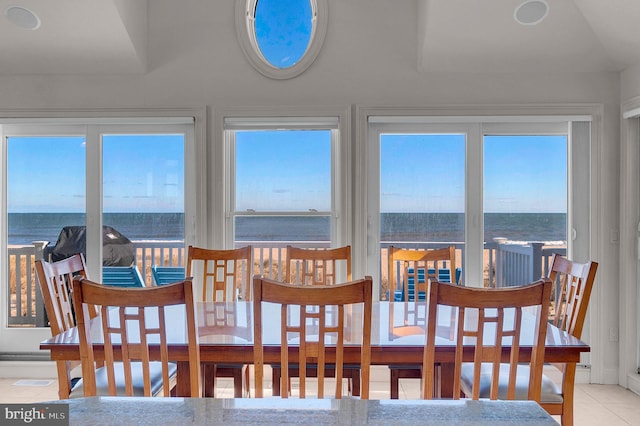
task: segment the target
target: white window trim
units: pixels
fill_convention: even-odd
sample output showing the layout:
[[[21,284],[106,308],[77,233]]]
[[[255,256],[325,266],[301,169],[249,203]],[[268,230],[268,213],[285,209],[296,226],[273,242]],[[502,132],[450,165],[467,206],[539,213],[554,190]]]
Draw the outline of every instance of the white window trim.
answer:
[[[620,158],[620,242],[619,335],[619,384],[632,390],[640,394],[640,374],[637,370],[640,366],[640,317],[638,313],[640,306],[640,155],[640,95],[621,104],[622,118],[622,124]]]
[[[205,238],[207,230],[206,211],[207,202],[204,182],[195,178],[206,173],[206,119],[205,108],[194,108],[166,109],[98,109],[64,110],[0,110],[0,164],[5,164],[8,157],[3,128],[7,125],[21,125],[34,124],[53,125],[52,130],[57,128],[57,133],[77,134],[77,130],[82,128],[85,135],[84,124],[159,124],[194,123],[193,134],[193,144],[186,144],[185,150],[185,245],[198,243]],[[9,328],[7,323],[6,280],[0,283],[2,293],[0,307],[0,348],[5,348],[1,352],[32,353],[41,353],[37,346],[39,342],[50,337],[50,330],[46,328]],[[1,211],[7,212],[7,198],[5,190],[7,176],[5,166],[0,173],[0,203]],[[7,246],[0,243],[0,271],[7,271]],[[7,222],[5,217],[0,220],[0,236],[7,236]],[[100,183],[97,170],[91,170],[91,176],[87,173],[87,180],[92,179]],[[91,273],[91,268],[101,272],[100,266],[86,265]]]
[[[369,133],[369,120],[373,117],[430,117],[431,122],[452,116],[451,122],[465,122],[467,117],[484,117],[483,121],[488,122],[487,117],[513,117],[514,121],[522,120],[517,117],[531,117],[532,121],[550,121],[539,117],[552,117],[561,116],[561,120],[576,121],[591,121],[590,168],[590,186],[589,201],[591,217],[589,225],[589,244],[588,251],[592,259],[607,258],[607,245],[601,244],[601,217],[600,197],[601,165],[599,160],[604,133],[603,121],[604,109],[602,104],[584,104],[477,105],[409,107],[380,107],[356,106],[354,114],[356,114],[353,175],[354,179],[354,272],[359,265],[366,265],[368,256],[372,254],[372,245],[368,244],[367,233],[370,218],[367,182],[378,177],[369,175],[370,150],[377,147],[377,143],[372,145]],[[590,305],[597,307],[590,310],[588,322],[591,332],[590,336],[591,350],[590,356],[591,366],[587,373],[589,377],[579,378],[583,382],[604,383],[605,376],[610,373],[605,371],[604,358],[604,346],[607,342],[608,332],[601,309],[597,309],[603,297],[602,293],[608,290],[597,284],[592,292]],[[640,336],[634,338],[634,344],[640,344]],[[368,267],[368,273],[373,273],[378,269]],[[635,311],[639,303],[635,298],[633,306]],[[467,191],[472,190],[467,179]],[[640,108],[640,102],[633,108]],[[635,237],[636,227],[632,233]]]
[[[235,204],[233,197],[235,193],[234,142],[230,132],[225,131],[225,127],[237,129],[258,128],[280,128],[284,125],[299,128],[332,128],[332,215],[331,244],[337,246],[351,244],[351,217],[349,201],[352,193],[351,176],[347,174],[351,163],[350,124],[351,112],[349,108],[317,107],[313,108],[298,108],[294,110],[289,108],[230,108],[216,111],[215,118],[216,127],[214,148],[210,154],[212,180],[221,184],[210,185],[210,200],[225,200],[221,203],[212,203],[210,218],[212,247],[227,248],[233,247],[234,241],[233,223],[231,211]]]
[[[321,49],[326,35],[328,23],[328,0],[310,0],[313,18],[311,37],[308,47],[300,60],[292,66],[287,68],[276,68],[267,61],[262,54],[255,38],[254,13],[256,5],[259,0],[236,0],[235,18],[236,34],[244,55],[253,67],[266,77],[274,79],[288,79],[296,77],[308,69],[315,60]]]

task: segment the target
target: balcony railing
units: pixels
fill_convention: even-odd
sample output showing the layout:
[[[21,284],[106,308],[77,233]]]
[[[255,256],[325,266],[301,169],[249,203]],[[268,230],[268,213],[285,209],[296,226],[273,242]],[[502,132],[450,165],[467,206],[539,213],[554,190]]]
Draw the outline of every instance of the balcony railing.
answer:
[[[531,243],[515,244],[504,241],[486,242],[484,252],[485,261],[484,282],[485,287],[498,287],[523,284],[547,275],[552,253],[566,254],[566,247],[546,247],[541,243]],[[34,263],[36,259],[41,258],[45,243],[39,242],[31,246],[9,247],[9,275],[8,298],[9,326],[18,327],[46,326],[47,321],[41,295],[36,282]],[[184,243],[180,241],[134,241],[136,263],[147,285],[153,285],[151,266],[184,266],[186,258]],[[303,242],[299,241],[279,242],[244,241],[236,243],[238,247],[250,244],[254,247],[253,260],[253,274],[259,274],[265,277],[278,280],[284,280],[284,262],[287,244],[295,245],[299,247],[327,248],[331,245],[327,242]],[[380,299],[385,300],[389,292],[388,284],[387,255],[389,245],[401,246],[405,248],[428,249],[452,245],[456,247],[456,266],[461,268],[464,255],[464,244],[455,242],[411,242],[385,242],[381,244]],[[464,269],[461,279],[464,284]]]

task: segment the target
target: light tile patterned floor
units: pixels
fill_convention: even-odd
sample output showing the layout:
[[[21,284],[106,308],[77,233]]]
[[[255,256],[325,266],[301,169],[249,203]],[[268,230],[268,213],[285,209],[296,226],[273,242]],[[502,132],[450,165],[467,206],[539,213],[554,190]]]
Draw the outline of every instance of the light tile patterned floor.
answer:
[[[616,385],[597,385],[577,384],[576,388],[575,403],[575,425],[580,426],[592,426],[640,425],[640,396],[630,391]],[[10,403],[39,402],[57,399],[57,380],[53,380],[48,386],[21,386],[16,384],[20,379],[11,379],[0,379],[0,403]],[[373,365],[370,395],[371,399],[384,399],[389,398],[389,372],[387,367]],[[400,380],[400,399],[417,399],[419,395],[419,380]],[[228,398],[233,397],[233,379],[218,379],[216,387],[217,397]],[[292,391],[295,395],[296,387],[294,382]],[[270,378],[270,374],[265,374],[266,378]]]

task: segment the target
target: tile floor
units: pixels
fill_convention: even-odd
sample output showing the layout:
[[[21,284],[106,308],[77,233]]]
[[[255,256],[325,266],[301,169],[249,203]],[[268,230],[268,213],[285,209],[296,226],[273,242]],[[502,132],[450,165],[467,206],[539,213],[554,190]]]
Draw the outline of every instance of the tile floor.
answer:
[[[640,396],[630,391],[616,385],[577,384],[576,388],[575,403],[575,422],[576,426],[604,425],[608,426],[625,425],[640,425]],[[28,380],[2,378],[0,382],[0,403],[10,403],[39,402],[57,399],[57,379],[45,379],[36,381]],[[370,395],[371,399],[384,399],[389,397],[389,373],[387,368],[383,366],[373,366]],[[406,379],[400,381],[400,399],[417,399],[419,395],[419,381]],[[233,397],[233,383],[231,379],[218,379],[216,390],[218,397]],[[269,373],[264,377],[270,377]]]

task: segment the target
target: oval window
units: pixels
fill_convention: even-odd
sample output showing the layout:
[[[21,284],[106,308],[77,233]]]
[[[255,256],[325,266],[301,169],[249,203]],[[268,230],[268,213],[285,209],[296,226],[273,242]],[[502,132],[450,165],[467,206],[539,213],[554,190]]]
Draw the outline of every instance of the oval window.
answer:
[[[236,0],[236,29],[243,51],[250,62],[258,71],[270,78],[283,79],[295,77],[307,69],[315,59],[318,54],[326,33],[327,17],[327,0],[290,0],[286,2],[279,0]]]

